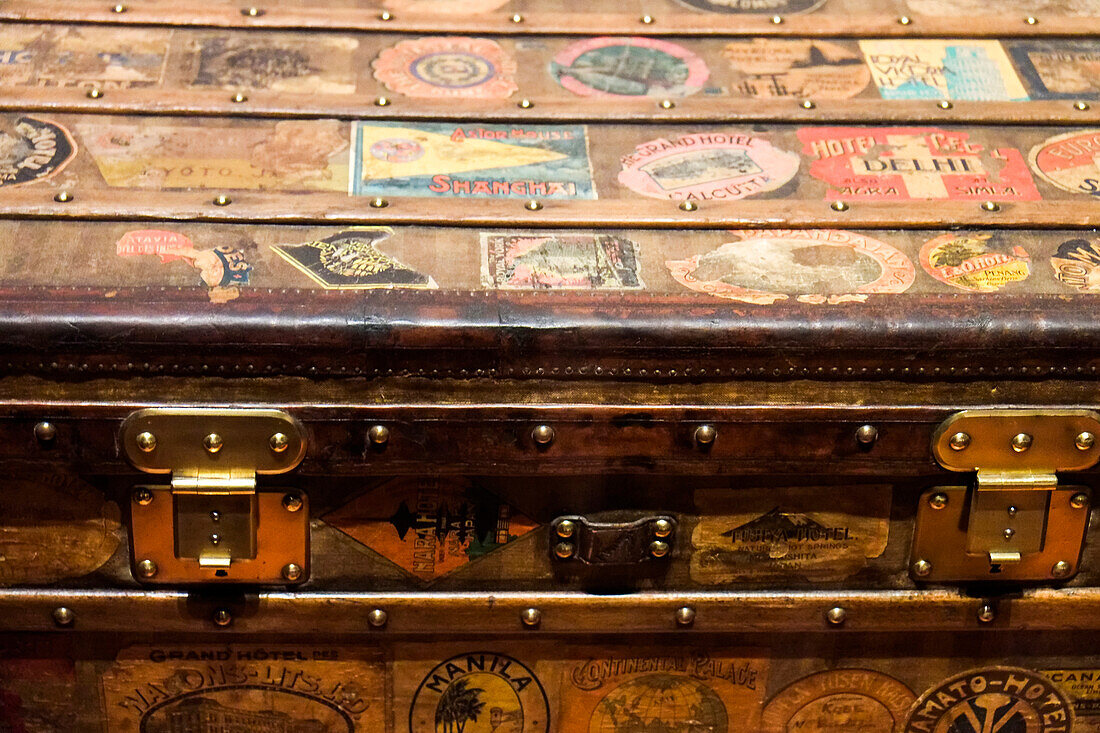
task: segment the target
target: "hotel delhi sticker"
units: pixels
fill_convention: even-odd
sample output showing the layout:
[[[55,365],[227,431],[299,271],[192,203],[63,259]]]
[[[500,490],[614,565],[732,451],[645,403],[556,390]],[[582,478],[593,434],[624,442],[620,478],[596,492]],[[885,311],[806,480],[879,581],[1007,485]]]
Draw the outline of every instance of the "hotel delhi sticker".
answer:
[[[482,38],[440,36],[406,40],[382,51],[373,63],[374,77],[392,91],[414,98],[444,98],[506,99],[518,89],[515,79],[517,65],[515,59],[495,41]]]
[[[922,266],[927,273],[939,281],[965,291],[988,293],[998,291],[1008,285],[1026,280],[1030,273],[1030,256],[1020,245],[1011,245],[1004,240],[1012,235],[1001,232],[951,232],[927,241],[920,250],[919,258]]]
[[[1075,714],[1075,726],[1074,733],[1100,733],[1100,669],[1061,669],[1041,670],[1041,672],[1072,698]]]
[[[272,245],[272,250],[326,290],[357,290],[383,288],[399,288],[430,289],[438,287],[433,279],[405,265],[376,248],[378,244],[393,235],[393,229],[386,227],[351,227],[327,237],[304,243]]]
[[[1021,153],[1013,148],[990,148],[972,141],[968,133],[930,128],[857,127],[819,128],[799,128],[798,136],[811,160],[810,174],[830,185],[826,200],[870,201],[954,200],[959,201],[1037,201],[1041,198]]]
[[[1100,128],[1066,133],[1049,138],[1032,148],[1029,155],[1029,161],[1033,170],[1044,180],[1062,190],[1094,196],[1100,196]]]
[[[827,733],[849,731],[864,731],[868,733],[892,733],[903,725],[907,712],[917,697],[905,684],[884,674],[870,670],[846,668],[820,672],[800,679],[777,693],[764,709],[760,733],[787,733],[793,731],[804,733]]]
[[[789,97],[823,99],[841,99],[853,97],[865,89],[871,80],[871,74],[855,46],[838,42],[812,39],[777,39],[755,38],[728,42],[722,52],[735,76],[730,92],[741,96],[767,98]]]
[[[708,80],[709,71],[703,59],[680,45],[659,39],[640,37],[598,37],[581,40],[571,44],[554,56],[550,66],[551,75],[566,89],[580,96],[609,97],[637,97],[641,96],[684,97],[698,92]]]
[[[859,44],[881,95],[884,99],[899,100],[940,99],[990,101],[1026,101],[1028,96],[1001,44],[997,41],[972,40],[891,39],[887,40],[861,40]]]
[[[636,243],[620,235],[543,232],[482,233],[482,284],[489,289],[522,290],[635,290],[644,288],[639,273],[639,251]]]
[[[827,0],[679,0],[683,3],[695,9],[718,13],[731,14],[776,14],[785,15],[809,12],[820,8]]]
[[[1080,237],[1062,242],[1051,259],[1055,277],[1061,285],[1083,293],[1100,293],[1100,240]]]
[[[21,116],[13,120],[9,117],[0,118],[0,187],[13,187],[47,179],[57,174],[74,158],[77,148],[68,131],[59,125],[48,120],[31,116]]]
[[[662,138],[639,144],[632,153],[622,158],[618,182],[641,195],[661,199],[707,201],[736,200],[779,189],[794,178],[801,164],[798,154],[778,149],[765,139],[738,133],[709,132],[683,135],[670,140]]]
[[[151,733],[155,731],[299,731],[303,733],[375,733],[385,730],[385,665],[377,651],[292,645],[227,645],[223,646],[133,647],[122,650],[116,663],[101,676],[101,688],[109,733]]]
[[[1057,41],[1016,42],[1009,44],[1008,49],[1033,99],[1100,99],[1100,43],[1090,40],[1080,41]]]
[[[190,86],[229,89],[260,89],[286,93],[317,94],[351,94],[355,92],[357,71],[354,55],[358,47],[358,40],[352,37],[340,36],[312,35],[305,39],[285,35],[254,38],[249,33],[234,36],[216,35],[192,43],[193,63],[196,69]]]
[[[353,159],[352,194],[366,196],[392,196],[480,198],[596,199],[588,153],[586,128],[578,125],[494,125],[443,123],[358,122],[354,128],[355,154]]]
[[[686,287],[701,293],[763,306],[793,298],[799,302],[813,304],[835,304],[865,301],[869,294],[905,292],[915,280],[915,266],[905,254],[887,243],[856,233],[839,230],[738,230],[733,232],[739,239],[724,244],[712,251],[683,260],[670,260],[665,263],[672,277]]]
[[[1021,16],[1100,16],[1100,0],[998,0],[995,8],[997,13],[1003,15],[1017,14]],[[908,7],[915,13],[934,16],[970,16],[980,20],[988,17],[991,7],[987,0],[907,0]]]
[[[690,573],[695,582],[706,585],[720,585],[745,581],[782,580],[804,578],[813,581],[836,581],[850,577],[885,551],[888,539],[891,496],[890,486],[864,487],[859,493],[822,493],[820,489],[792,488],[730,492],[724,489],[700,489],[695,492],[695,503],[702,517],[692,531]]]
[[[235,244],[220,244],[207,249],[200,249],[186,236],[178,232],[161,230],[136,230],[125,233],[116,243],[116,254],[121,257],[158,256],[162,265],[179,260],[198,271],[198,281],[208,287],[211,301],[222,303],[239,297],[239,287],[249,284],[253,268],[243,250]]]

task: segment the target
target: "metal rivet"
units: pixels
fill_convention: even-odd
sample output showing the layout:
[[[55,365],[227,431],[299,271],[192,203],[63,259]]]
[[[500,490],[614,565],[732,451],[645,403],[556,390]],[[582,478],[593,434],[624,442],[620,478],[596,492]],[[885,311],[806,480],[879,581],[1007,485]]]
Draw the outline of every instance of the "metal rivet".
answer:
[[[1082,101],[1077,101],[1073,105],[1076,110],[1081,111],[1087,111],[1090,109],[1090,105],[1086,102]]]
[[[1085,451],[1090,450],[1095,444],[1095,436],[1092,432],[1084,431],[1075,436],[1075,445],[1078,450]]]
[[[132,502],[141,506],[146,506],[152,503],[154,496],[150,490],[145,488],[138,488],[132,492]]]
[[[879,431],[875,426],[867,424],[858,428],[855,435],[857,442],[863,445],[871,445],[875,443],[879,436]]]
[[[532,607],[523,610],[520,615],[523,625],[529,628],[533,628],[538,627],[541,621],[542,614],[540,610]]]
[[[220,535],[216,533],[210,534],[210,543],[215,546],[219,544],[221,539]]]
[[[222,194],[216,197],[213,201],[214,205],[219,206],[226,206],[232,204],[232,200],[228,195]]]
[[[947,100],[943,100],[938,103],[938,108],[945,110],[949,110],[953,108],[953,103]]]
[[[225,608],[219,608],[214,611],[212,617],[214,624],[220,627],[226,627],[232,624],[233,618],[231,611]]]
[[[675,108],[676,104],[675,102],[669,99],[665,99],[659,102],[659,107],[663,109],[667,110]]]
[[[801,102],[801,107],[805,109],[812,109],[816,108],[816,103],[811,100],[807,99]]]
[[[672,534],[673,528],[673,523],[666,519],[662,518],[657,520],[653,523],[653,532],[656,537],[661,538],[667,538]]]
[[[221,518],[221,513],[216,510],[212,510],[210,514],[211,521],[215,523],[219,522]]]
[[[530,211],[537,211],[542,209],[543,205],[540,201],[531,199],[524,203],[524,208]]]
[[[383,96],[378,96],[374,102],[375,106],[381,107],[385,107],[389,105],[391,101],[387,97]]]
[[[74,196],[70,192],[66,191],[60,191],[54,197],[54,201],[62,203],[67,203],[73,200]]]
[[[715,442],[717,435],[717,430],[713,425],[705,424],[697,427],[694,433],[694,440],[697,445],[702,446],[709,446]]]
[[[693,608],[686,606],[678,609],[675,614],[676,624],[683,627],[688,627],[693,625],[697,614]]]
[[[73,611],[66,607],[57,607],[52,613],[52,618],[57,626],[65,627],[73,624],[75,620],[75,615]]]
[[[669,544],[663,541],[658,540],[650,543],[649,547],[649,551],[652,556],[656,558],[662,558],[668,555],[670,548]]]
[[[283,567],[281,573],[283,578],[289,581],[298,581],[302,576],[303,572],[301,567],[294,563],[289,563]]]
[[[1076,493],[1071,497],[1070,502],[1071,507],[1075,509],[1081,509],[1086,507],[1089,502],[1088,495],[1084,493]]]
[[[389,206],[388,200],[380,197],[372,198],[369,203],[370,207],[375,208],[385,208]]]
[[[137,573],[140,578],[148,579],[155,577],[158,572],[158,568],[155,562],[148,559],[144,559],[139,562],[136,567]]]
[[[1039,22],[1037,18],[1030,16],[1025,19],[1026,24],[1031,25],[1035,25]]]
[[[966,432],[957,432],[949,438],[949,447],[955,451],[962,451],[969,447],[972,438]]]
[[[33,429],[34,436],[39,443],[50,443],[55,440],[57,432],[56,427],[51,423],[47,421],[43,421],[36,424]]]
[[[905,26],[910,25],[912,21],[908,16],[902,16],[898,18],[898,24]]]
[[[251,7],[247,8],[243,8],[241,11],[241,14],[249,17],[258,17],[264,15],[266,11],[262,9],[255,7]]]
[[[841,625],[845,623],[847,615],[847,611],[842,607],[837,606],[827,610],[826,617],[829,623],[833,625]]]
[[[1033,439],[1031,435],[1026,433],[1020,433],[1011,438],[1011,447],[1014,452],[1025,452],[1030,448],[1033,442]]]
[[[554,555],[560,559],[567,559],[573,556],[575,549],[573,544],[566,542],[556,543],[554,550]]]
[[[511,22],[516,23],[521,23],[524,21],[524,17],[521,14],[517,13],[511,16]]]
[[[1013,517],[1017,515],[1018,510],[1016,506],[1010,506],[1006,509],[1008,516]]]
[[[523,99],[516,105],[520,108],[525,109],[530,109],[535,105],[532,101],[528,99]]]
[[[1005,540],[1011,540],[1015,534],[1015,530],[1011,528],[1006,528],[1002,533]]]
[[[298,512],[303,506],[303,501],[300,495],[291,493],[287,493],[282,500],[282,504],[288,512]]]
[[[1051,575],[1056,578],[1063,578],[1070,575],[1072,568],[1068,562],[1064,561],[1058,561],[1053,566],[1051,570]]]
[[[555,532],[560,538],[569,538],[573,536],[576,528],[574,522],[570,520],[563,520],[556,525]]]
[[[989,212],[998,212],[1001,208],[999,204],[995,202],[991,201],[986,201],[981,204],[980,207],[983,210]]]
[[[230,100],[234,103],[243,103],[248,100],[248,96],[242,93],[238,92]]]
[[[941,510],[947,506],[949,502],[949,499],[947,495],[943,493],[936,493],[929,498],[928,503],[931,508],[935,510]]]
[[[844,212],[849,210],[850,206],[846,202],[842,201],[835,201],[829,206],[833,211],[840,212]]]
[[[145,431],[136,436],[135,441],[136,445],[141,451],[146,453],[154,451],[157,445],[157,439],[153,433]]]
[[[380,446],[387,444],[390,438],[390,429],[384,425],[373,425],[368,431],[368,439],[373,445]]]
[[[771,18],[771,22],[774,24],[778,25],[783,23],[784,19],[780,15],[776,15]]]
[[[982,604],[977,611],[977,620],[981,623],[985,624],[992,623],[996,617],[995,609],[992,604],[987,602]]]
[[[112,12],[119,14],[124,13],[128,11],[128,7],[123,4],[115,4],[111,9]]]
[[[698,204],[693,201],[684,201],[679,204],[679,208],[683,211],[688,212],[693,212],[699,209]]]
[[[932,564],[926,560],[920,559],[912,564],[912,571],[915,576],[920,577],[926,577],[932,573]]]
[[[385,21],[389,21],[393,19],[393,14],[388,11],[382,11],[378,16],[380,20]]]
[[[286,451],[289,446],[290,441],[288,435],[278,432],[269,437],[269,446],[272,451],[278,453]]]
[[[386,626],[388,622],[388,613],[382,609],[374,609],[368,613],[368,624],[372,627],[377,628],[381,628]]]
[[[224,445],[224,439],[217,433],[210,433],[203,438],[203,447],[208,453],[215,454],[219,452]]]
[[[654,18],[649,15],[644,15],[641,19],[641,23],[646,24],[650,24],[654,23]]]
[[[536,444],[544,446],[548,445],[554,441],[556,433],[554,429],[548,425],[537,425],[532,431],[531,435],[532,439]]]
[[[85,94],[87,98],[93,99],[97,99],[102,98],[103,94],[102,90],[97,87],[92,87],[87,90]]]

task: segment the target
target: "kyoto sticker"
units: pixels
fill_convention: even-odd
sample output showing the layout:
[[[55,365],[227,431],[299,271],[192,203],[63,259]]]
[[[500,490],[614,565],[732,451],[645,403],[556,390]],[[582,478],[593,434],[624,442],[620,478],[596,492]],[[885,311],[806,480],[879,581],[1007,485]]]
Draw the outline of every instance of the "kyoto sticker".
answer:
[[[514,233],[482,233],[482,282],[485,287],[512,290],[619,290],[640,289],[644,287],[639,275],[638,244],[624,237],[610,234],[574,234],[543,231]]]
[[[659,96],[664,97],[684,97],[699,91],[709,78],[709,70],[702,58],[680,45],[658,39],[639,37],[628,38],[598,37],[575,42],[555,55],[550,66],[551,75],[565,88],[579,96],[614,97]]]
[[[357,71],[353,56],[358,47],[358,40],[349,37],[315,34],[306,39],[285,35],[252,38],[250,33],[235,36],[217,35],[198,40],[192,46],[195,68],[191,86],[230,89],[262,89],[286,93],[327,94],[350,94],[355,92]]]
[[[66,129],[48,120],[30,116],[22,116],[13,120],[9,117],[0,118],[0,187],[13,187],[49,178],[61,171],[75,157],[76,145]]]
[[[827,0],[678,0],[695,9],[718,13],[737,14],[779,14],[784,15],[808,12],[815,10],[823,5]]]
[[[162,264],[179,261],[198,271],[197,281],[208,286],[210,301],[222,303],[239,297],[239,287],[249,283],[253,268],[245,251],[235,244],[219,244],[206,249],[198,249],[188,237],[178,232],[161,230],[136,230],[125,233],[116,244],[116,254],[121,257],[157,256]]]
[[[999,41],[963,40],[890,39],[886,40],[863,40],[858,42],[883,99],[927,99],[1025,101],[1028,97]]]
[[[793,298],[799,302],[815,304],[834,304],[865,301],[870,294],[905,292],[915,280],[915,267],[905,254],[887,243],[856,233],[839,230],[737,230],[732,233],[739,239],[724,244],[712,251],[683,260],[672,260],[664,262],[671,276],[683,286],[704,294],[753,304],[766,305]]]
[[[1040,672],[1052,681],[1074,701],[1075,719],[1074,733],[1100,733],[1100,669],[1088,668],[1084,669],[1056,669],[1044,670]]]
[[[793,179],[799,168],[799,155],[775,147],[765,139],[738,133],[709,132],[683,135],[670,140],[662,138],[639,144],[632,153],[622,158],[618,182],[641,195],[661,199],[710,201],[735,200],[779,189]]]
[[[800,128],[797,134],[804,147],[803,152],[811,158],[810,174],[831,186],[826,193],[826,200],[871,201],[955,200],[960,201],[1037,201],[1041,198],[1021,153],[1017,149],[1005,147],[991,148],[971,140],[969,133],[929,128],[839,127],[835,128]]]
[[[1033,99],[1100,99],[1100,43],[1093,41],[1044,41],[1040,42],[1015,42],[1009,45],[1009,52],[1016,63]]]
[[[515,59],[495,41],[482,38],[454,37],[428,37],[402,41],[382,51],[373,63],[374,77],[391,91],[418,98],[462,98],[503,99],[512,95],[518,88],[515,81],[517,67]]]
[[[1032,148],[1029,155],[1029,161],[1033,170],[1044,180],[1062,190],[1093,196],[1100,196],[1100,129],[1091,129],[1066,133],[1049,138]]]
[[[1100,240],[1081,237],[1063,241],[1051,259],[1055,277],[1063,286],[1084,293],[1100,293]]]
[[[390,196],[494,198],[596,199],[588,155],[586,128],[575,125],[491,125],[440,123],[358,122],[354,129],[355,148],[353,162],[352,193],[364,196]]]
[[[393,230],[386,227],[352,227],[327,237],[306,243],[273,245],[271,249],[323,288],[335,290],[389,288],[436,288],[436,283],[431,277],[418,272],[379,250],[376,245],[392,236]]]
[[[782,690],[767,704],[762,716],[761,733],[837,733],[863,731],[867,733],[893,733],[904,723],[905,717],[916,697],[907,686],[895,679],[879,672],[861,669],[837,669],[812,674],[797,681]],[[972,733],[980,733],[980,728]]]
[[[944,234],[925,243],[920,250],[919,259],[924,270],[935,279],[962,290],[973,292],[996,292],[1008,285],[1025,280],[1030,273],[1030,256],[1020,245],[1011,245],[1007,240],[1013,236],[1002,232],[958,232]]]
[[[731,91],[741,96],[766,98],[777,97],[789,97],[823,99],[845,99],[859,94],[870,82],[871,74],[855,46],[833,41],[792,39],[772,39],[756,38],[751,40],[731,41],[724,48],[722,52],[735,78]]]

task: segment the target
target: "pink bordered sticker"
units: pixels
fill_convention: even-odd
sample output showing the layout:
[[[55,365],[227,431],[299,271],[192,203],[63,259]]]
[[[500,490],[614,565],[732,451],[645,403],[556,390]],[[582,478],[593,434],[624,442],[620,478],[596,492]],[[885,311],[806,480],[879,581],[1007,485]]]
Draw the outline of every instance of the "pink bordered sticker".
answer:
[[[551,75],[566,89],[580,96],[607,97],[641,97],[645,96],[684,97],[700,91],[709,77],[709,69],[701,57],[679,45],[658,39],[642,37],[597,37],[579,41],[568,46],[555,55],[550,66]]]
[[[496,42],[488,39],[463,37],[428,37],[402,41],[380,53],[373,63],[374,77],[392,91],[414,98],[464,98],[501,99],[509,97],[518,89],[515,80],[517,69],[516,61]]]

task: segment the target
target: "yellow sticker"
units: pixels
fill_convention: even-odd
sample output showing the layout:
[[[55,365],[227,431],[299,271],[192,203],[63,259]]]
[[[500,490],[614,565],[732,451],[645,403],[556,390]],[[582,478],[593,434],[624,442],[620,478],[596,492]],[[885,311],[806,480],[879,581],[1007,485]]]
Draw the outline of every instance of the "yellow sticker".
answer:
[[[998,41],[974,40],[889,39],[860,41],[860,45],[871,71],[872,77],[884,99],[904,100],[937,99],[995,101],[1026,101],[1028,96],[1005,51]]]

